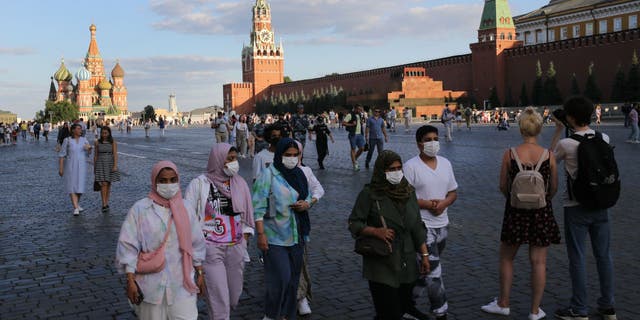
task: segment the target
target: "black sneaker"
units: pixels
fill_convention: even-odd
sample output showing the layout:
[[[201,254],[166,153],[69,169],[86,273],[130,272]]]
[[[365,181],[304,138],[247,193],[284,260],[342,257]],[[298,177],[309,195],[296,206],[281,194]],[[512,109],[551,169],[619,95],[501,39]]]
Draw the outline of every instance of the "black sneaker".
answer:
[[[573,308],[567,307],[569,308],[565,308],[556,310],[555,314],[556,318],[564,320],[589,320],[588,315],[575,313],[572,309]]]
[[[405,315],[402,317],[405,319],[410,319],[415,320],[413,319],[422,320],[430,320],[431,318],[430,316],[424,313],[419,310],[414,306],[412,306],[405,310]]]
[[[617,320],[616,313],[614,308],[598,308],[598,312],[602,317],[605,320]]]

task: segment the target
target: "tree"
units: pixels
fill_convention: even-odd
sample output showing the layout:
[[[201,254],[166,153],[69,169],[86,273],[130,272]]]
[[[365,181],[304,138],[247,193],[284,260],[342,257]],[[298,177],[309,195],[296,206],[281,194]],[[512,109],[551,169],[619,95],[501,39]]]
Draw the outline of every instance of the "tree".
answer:
[[[625,100],[625,75],[621,65],[618,65],[618,69],[615,76],[611,96],[611,102],[621,102]]]
[[[157,121],[156,120],[156,116],[155,111],[153,106],[149,105],[148,105],[144,108],[143,113],[143,117],[145,121],[148,119],[149,119],[153,122]]]
[[[52,121],[52,123],[57,123],[63,121],[70,121],[78,119],[79,115],[78,106],[68,101],[63,101],[55,102],[48,100],[45,104],[45,108],[43,118]]]
[[[556,105],[562,103],[562,96],[557,86],[556,73],[554,65],[552,60],[549,65],[549,69],[547,71],[547,76],[544,85],[544,104],[551,105]]]
[[[526,85],[524,81],[522,84],[521,91],[519,99],[519,106],[524,107],[524,106],[528,106],[530,104],[526,88]]]
[[[532,101],[533,105],[539,106],[543,103],[544,95],[544,88],[542,75],[543,75],[540,61],[538,60],[536,64],[536,77],[533,88],[532,95]]]
[[[570,90],[571,95],[580,95],[581,93],[577,79],[576,74],[574,73],[572,74],[571,85],[571,92]]]
[[[283,80],[284,82],[285,83],[292,82],[292,79],[288,76],[284,76]]]
[[[497,108],[501,107],[501,104],[498,96],[497,89],[494,87],[492,87],[490,93],[489,101],[491,105],[491,108]]]
[[[635,50],[632,57],[631,65],[628,76],[626,86],[626,101],[640,101],[640,67],[637,55]]]
[[[584,95],[596,103],[600,102],[602,94],[597,84],[594,71],[594,64],[592,61],[588,69],[588,76],[587,81],[585,87]]]

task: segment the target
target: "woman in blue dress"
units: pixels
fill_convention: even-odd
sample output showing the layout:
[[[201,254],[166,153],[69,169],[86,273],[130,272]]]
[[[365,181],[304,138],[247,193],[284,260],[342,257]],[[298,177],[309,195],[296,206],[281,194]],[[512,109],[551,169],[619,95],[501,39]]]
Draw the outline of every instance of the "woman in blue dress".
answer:
[[[79,206],[79,200],[85,189],[87,170],[87,156],[91,153],[92,147],[85,137],[82,136],[82,127],[78,124],[73,124],[70,129],[71,133],[70,137],[65,138],[60,149],[59,156],[59,175],[64,178],[64,189],[70,196],[73,207],[73,215],[78,216],[84,209]]]

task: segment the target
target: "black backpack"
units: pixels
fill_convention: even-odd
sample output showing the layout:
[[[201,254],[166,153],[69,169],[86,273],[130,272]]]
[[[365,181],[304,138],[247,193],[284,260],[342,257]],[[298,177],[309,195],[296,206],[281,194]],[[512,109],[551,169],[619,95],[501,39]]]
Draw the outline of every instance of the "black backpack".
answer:
[[[620,192],[620,181],[618,169],[616,161],[614,157],[613,147],[604,141],[600,132],[593,134],[588,134],[583,136],[574,134],[569,137],[580,143],[577,152],[577,157],[578,169],[576,179],[574,180],[569,179],[570,192],[581,205],[589,209],[606,209],[611,207],[617,202]]]

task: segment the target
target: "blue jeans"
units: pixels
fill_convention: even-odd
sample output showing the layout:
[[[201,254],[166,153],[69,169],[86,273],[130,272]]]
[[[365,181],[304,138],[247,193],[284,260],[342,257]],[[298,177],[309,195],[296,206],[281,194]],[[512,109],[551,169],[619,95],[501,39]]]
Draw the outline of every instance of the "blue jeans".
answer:
[[[303,260],[304,245],[297,244],[289,247],[273,245],[270,244],[268,249],[264,254],[265,286],[265,315],[270,318],[275,319],[279,319],[284,316],[289,320],[295,320],[297,315],[297,292]]]
[[[369,148],[368,152],[366,156],[366,164],[368,165],[370,162],[372,158],[373,153],[377,146],[378,154],[380,154],[383,150],[384,145],[384,141],[382,138],[378,139],[369,138]]]
[[[639,132],[638,123],[633,123],[633,121],[631,121],[631,133],[628,139],[631,140],[638,141],[639,139]]]
[[[612,308],[614,304],[613,273],[613,266],[610,251],[610,232],[609,215],[607,210],[590,210],[580,206],[564,207],[564,223],[566,243],[569,262],[569,268],[572,284],[572,294],[570,306],[574,311],[580,314],[588,314],[587,290],[586,285],[587,279],[585,261],[585,242],[587,235],[589,235],[597,267],[600,284],[600,297],[597,301],[599,308]]]

